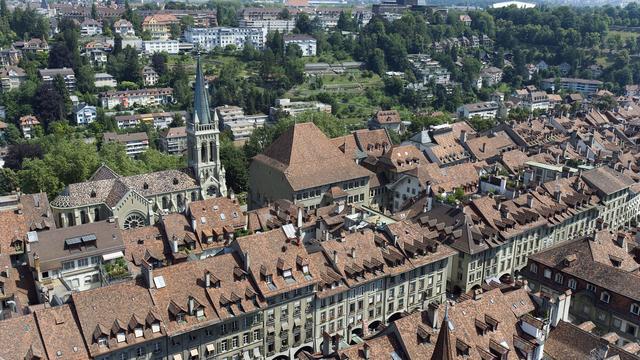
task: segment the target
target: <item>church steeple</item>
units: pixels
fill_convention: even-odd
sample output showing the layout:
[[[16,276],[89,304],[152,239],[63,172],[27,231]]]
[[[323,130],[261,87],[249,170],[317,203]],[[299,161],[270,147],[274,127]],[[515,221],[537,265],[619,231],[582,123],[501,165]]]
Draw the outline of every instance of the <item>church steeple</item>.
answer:
[[[211,116],[211,110],[209,106],[208,92],[203,74],[199,54],[197,57],[196,76],[194,90],[194,107],[192,116],[187,125],[188,164],[193,170],[200,184],[201,190],[201,194],[203,198],[226,195],[225,170],[220,161],[219,148],[219,133],[216,115]]]
[[[194,107],[194,111],[193,122],[196,124],[211,124],[211,118],[208,97],[208,91],[206,86],[206,82],[203,75],[201,66],[200,57],[198,54],[197,56],[196,77],[195,82]]]
[[[443,321],[440,329],[431,360],[452,360],[456,358],[454,350],[454,346],[451,341],[451,333],[454,329],[453,323],[450,321],[448,313],[448,301],[445,305],[445,313]]]

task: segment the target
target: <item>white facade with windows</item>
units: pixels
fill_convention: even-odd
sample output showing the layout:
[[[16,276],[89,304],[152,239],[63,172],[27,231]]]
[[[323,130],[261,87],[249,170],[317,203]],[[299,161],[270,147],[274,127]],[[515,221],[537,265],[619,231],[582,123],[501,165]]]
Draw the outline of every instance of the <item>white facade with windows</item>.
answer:
[[[150,40],[148,41],[143,41],[143,52],[146,54],[152,54],[161,52],[165,52],[169,54],[178,54],[180,49],[180,45],[179,41],[175,40]]]
[[[190,28],[185,31],[184,36],[186,41],[193,44],[203,50],[210,51],[218,47],[223,48],[229,45],[233,45],[239,49],[243,48],[246,43],[251,43],[254,47],[259,49],[263,48],[266,41],[266,30],[261,28],[245,27],[232,28],[228,27],[214,27],[212,28]]]

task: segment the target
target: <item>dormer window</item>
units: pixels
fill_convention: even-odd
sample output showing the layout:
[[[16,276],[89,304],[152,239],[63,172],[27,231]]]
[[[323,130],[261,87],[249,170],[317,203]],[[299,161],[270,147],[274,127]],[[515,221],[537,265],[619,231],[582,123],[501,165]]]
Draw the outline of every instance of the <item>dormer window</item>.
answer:
[[[205,315],[204,314],[204,308],[201,307],[196,310],[196,316],[198,320],[204,319]]]
[[[178,185],[179,182],[177,178],[173,178],[173,183],[174,185]]]
[[[600,298],[601,301],[605,303],[609,303],[610,301],[610,297],[609,293],[605,292],[602,292]]]
[[[283,270],[283,277],[288,281],[292,281],[293,279],[292,270],[290,269],[287,269]]]
[[[116,339],[118,343],[124,342],[126,338],[126,336],[124,332],[118,332],[116,336]]]
[[[185,313],[183,312],[179,312],[181,313],[176,314],[176,322],[179,323],[184,323],[185,321]]]
[[[151,327],[152,331],[152,333],[156,333],[160,332],[160,323],[161,322],[157,321],[153,323],[152,323]]]
[[[146,181],[143,185],[143,189],[147,190],[149,187],[149,186],[147,182]]]
[[[97,339],[98,346],[106,346],[107,344],[107,338],[106,336],[102,336]]]
[[[134,334],[136,338],[139,338],[143,336],[143,328],[141,327],[136,327],[134,330]]]
[[[95,198],[97,196],[95,191],[93,189],[90,194],[91,199],[92,198]]]
[[[631,305],[630,312],[635,315],[640,315],[640,305],[639,305],[635,303]]]

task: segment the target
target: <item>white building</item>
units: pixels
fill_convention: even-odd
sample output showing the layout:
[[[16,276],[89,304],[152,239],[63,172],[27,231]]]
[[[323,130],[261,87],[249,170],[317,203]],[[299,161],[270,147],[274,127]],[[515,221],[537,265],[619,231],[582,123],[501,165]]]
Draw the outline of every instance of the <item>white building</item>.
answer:
[[[232,134],[233,140],[235,141],[248,139],[256,128],[263,127],[268,120],[268,116],[264,114],[248,115],[244,113],[243,109],[237,106],[224,105],[216,108],[215,110],[220,122],[219,126],[221,130],[229,130]]]
[[[146,54],[152,54],[160,52],[165,52],[169,54],[178,54],[180,49],[180,44],[178,40],[151,40],[147,41],[143,41],[143,52]]]
[[[117,86],[117,82],[113,76],[107,73],[96,73],[94,76],[94,86],[97,88],[103,88],[107,87],[110,88],[114,88]]]
[[[278,113],[283,113],[293,117],[301,113],[308,112],[322,112],[331,113],[332,109],[331,105],[330,105],[315,101],[292,101],[286,97],[282,99],[276,99],[275,106],[270,108],[270,117],[275,118]]]
[[[482,102],[470,104],[466,104],[458,108],[457,111],[458,116],[462,118],[470,118],[478,116],[482,118],[489,119],[497,118],[496,117],[498,113],[499,107],[498,103],[492,101],[490,102]]]
[[[101,106],[106,109],[112,109],[119,105],[123,108],[128,108],[135,105],[142,106],[152,106],[165,105],[172,102],[173,88],[150,88],[148,89],[118,91],[111,91],[100,93]]]
[[[290,35],[285,35],[284,38],[285,47],[291,44],[297,45],[302,51],[302,56],[316,56],[317,43],[316,39],[309,35],[303,34],[292,34]]]
[[[145,132],[123,134],[119,134],[108,132],[104,134],[104,142],[115,142],[119,143],[125,147],[126,153],[130,156],[135,156],[144,152],[149,149],[149,138]]]
[[[95,106],[91,106],[86,104],[81,104],[74,108],[74,113],[77,125],[87,125],[95,121],[97,117],[97,110]]]
[[[520,9],[526,9],[535,8],[536,4],[535,3],[531,3],[518,1],[507,1],[505,2],[500,2],[490,5],[491,8],[501,8],[513,6]]]
[[[80,24],[81,30],[81,36],[90,36],[101,35],[102,33],[102,24],[99,22],[95,20],[91,19],[86,19]]]
[[[149,66],[145,66],[142,72],[144,85],[147,86],[154,86],[158,83],[159,79],[159,75],[157,73],[153,68]]]
[[[265,32],[273,32],[278,31],[281,33],[287,33],[292,31],[295,27],[295,19],[239,19],[239,26],[247,28],[259,28],[264,29]]]
[[[122,115],[115,116],[116,125],[120,129],[125,129],[137,126],[141,123],[145,123],[161,129],[168,128],[175,118],[179,118],[184,122],[186,121],[187,113],[183,111],[178,111],[176,112],[162,112],[142,114]]]
[[[190,28],[185,31],[184,38],[188,42],[198,46],[202,49],[208,51],[215,49],[217,47],[223,48],[229,45],[235,45],[239,50],[248,42],[252,43],[254,47],[259,49],[263,48],[266,41],[266,29],[242,27],[235,28],[225,27],[213,27],[211,28]]]
[[[113,26],[114,26],[114,29],[115,33],[123,37],[128,36],[135,36],[135,32],[132,23],[124,19],[120,19],[115,22]]]

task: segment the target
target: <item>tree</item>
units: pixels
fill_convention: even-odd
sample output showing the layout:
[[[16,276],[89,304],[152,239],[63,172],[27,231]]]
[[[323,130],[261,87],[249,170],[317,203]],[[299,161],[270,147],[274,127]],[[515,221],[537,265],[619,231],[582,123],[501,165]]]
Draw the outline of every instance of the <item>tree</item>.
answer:
[[[23,163],[23,169],[18,172],[18,177],[21,188],[25,193],[30,193],[45,192],[52,198],[58,194],[62,189],[63,185],[49,166],[41,159],[26,159]]]
[[[307,34],[311,34],[317,31],[318,29],[316,22],[312,21],[307,13],[303,13],[297,16],[295,26],[295,30],[300,33]]]
[[[117,173],[123,176],[127,176],[136,174],[145,169],[140,169],[140,164],[134,160],[127,154],[124,146],[115,142],[109,142],[107,143],[103,143],[98,153],[100,161],[108,166]]]
[[[161,76],[165,75],[168,71],[167,63],[168,57],[166,53],[162,52],[163,53],[157,52],[152,55],[151,60],[151,64],[153,68],[159,76]]]
[[[91,65],[83,65],[78,68],[76,87],[79,91],[85,93],[93,93],[95,90],[95,73]]]
[[[96,6],[95,2],[93,2],[91,8],[91,18],[95,20],[99,19],[98,18],[98,15]]]
[[[39,100],[34,105],[35,114],[46,130],[48,128],[49,124],[55,121],[62,120],[66,117],[66,100],[63,94],[56,90],[53,84],[42,83],[38,90],[35,97]]]
[[[13,170],[6,168],[0,168],[0,195],[4,195],[8,194],[17,189],[18,185],[18,179],[17,175]]]
[[[239,148],[234,145],[232,141],[225,136],[223,136],[221,141],[220,156],[223,165],[226,171],[226,177],[227,185],[236,193],[244,192],[248,190],[248,180],[249,176],[248,171],[248,162],[244,152]]]

